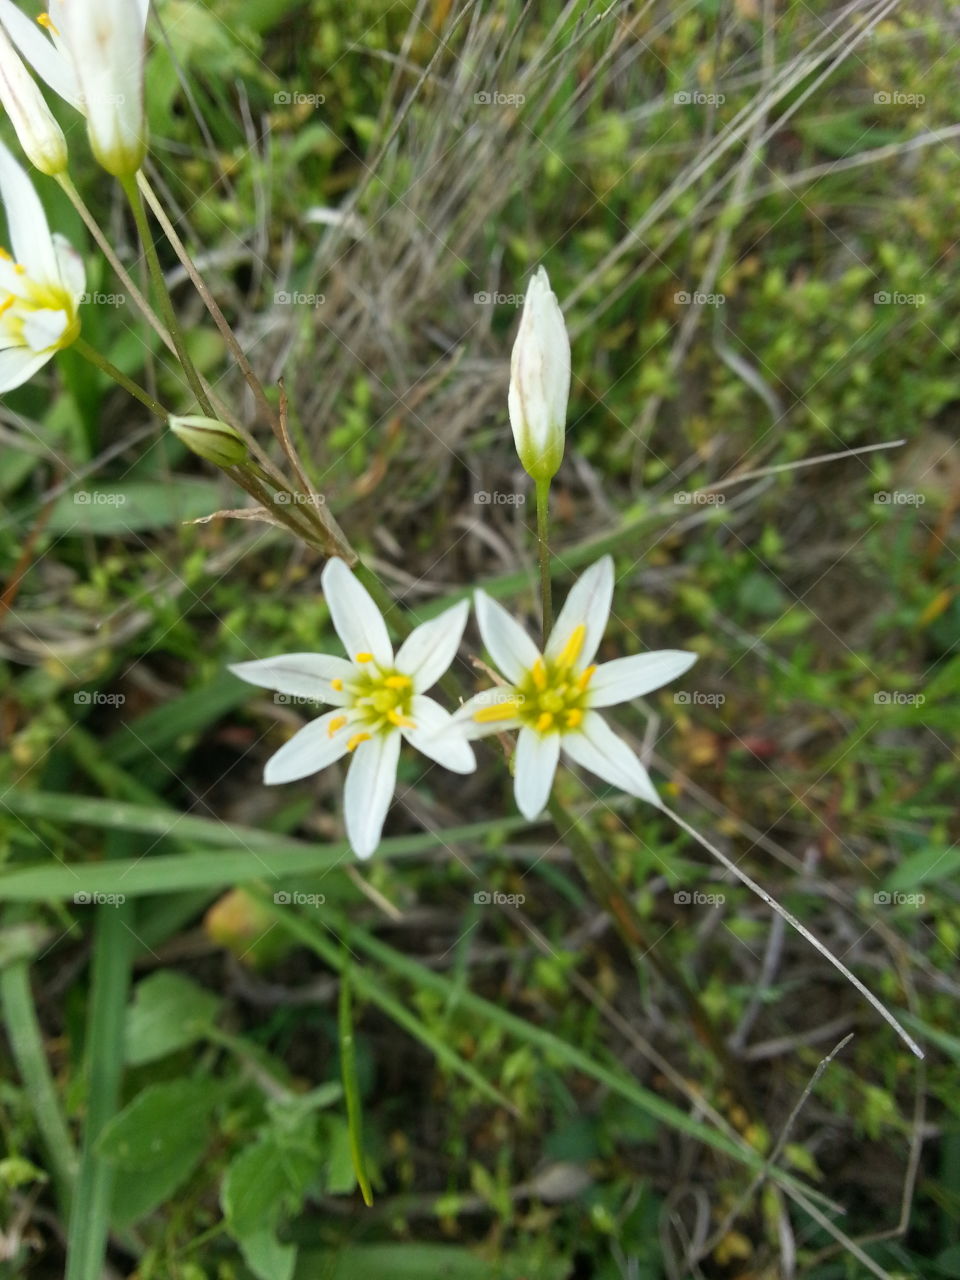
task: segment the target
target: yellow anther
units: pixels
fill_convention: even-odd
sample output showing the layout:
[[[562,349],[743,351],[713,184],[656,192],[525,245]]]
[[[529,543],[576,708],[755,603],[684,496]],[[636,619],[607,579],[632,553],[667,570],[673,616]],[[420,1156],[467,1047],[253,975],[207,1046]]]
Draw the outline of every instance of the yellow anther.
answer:
[[[330,685],[333,690],[338,692],[343,691],[344,685],[343,680],[339,678],[334,678],[330,680]]]
[[[579,657],[582,650],[586,634],[586,627],[583,623],[574,628],[556,661],[557,666],[563,668],[572,667]]]
[[[17,263],[14,265],[14,269],[17,274],[22,276],[26,274],[26,269],[21,263]]]
[[[532,680],[536,688],[541,691],[545,689],[547,685],[547,673],[545,664],[542,657],[536,660],[530,672]]]
[[[577,708],[572,708],[566,712],[566,724],[568,728],[576,728],[581,724],[583,717],[583,711]]]
[[[12,258],[11,254],[4,248],[0,246],[0,258],[4,261],[11,262]]]
[[[0,315],[2,315],[15,303],[15,295],[9,294],[0,305]]]
[[[415,722],[403,715],[395,709],[387,711],[387,718],[390,722],[398,727],[416,729]]]
[[[344,727],[347,723],[347,716],[338,716],[331,720],[328,726],[328,735],[331,737],[338,731]]]
[[[587,667],[580,675],[577,681],[578,686],[581,690],[585,690],[589,683],[593,675],[597,669],[596,663]]]
[[[383,683],[386,688],[398,690],[402,690],[411,687],[412,683],[410,677],[398,674],[389,676],[384,679]]]
[[[507,698],[487,707],[480,708],[473,713],[473,720],[478,723],[492,723],[513,718],[519,709],[519,701],[515,698]]]
[[[38,24],[51,32],[54,36],[59,36],[59,32],[48,13],[44,12],[38,16],[36,20]]]
[[[354,752],[362,742],[370,740],[371,735],[367,733],[357,733],[350,738],[347,744],[347,752]]]
[[[549,712],[542,712],[538,718],[535,727],[538,733],[545,733],[553,727],[554,721],[554,716]]]
[[[373,657],[372,653],[365,651],[361,651],[355,655],[355,661],[358,663],[367,663],[372,661]]]

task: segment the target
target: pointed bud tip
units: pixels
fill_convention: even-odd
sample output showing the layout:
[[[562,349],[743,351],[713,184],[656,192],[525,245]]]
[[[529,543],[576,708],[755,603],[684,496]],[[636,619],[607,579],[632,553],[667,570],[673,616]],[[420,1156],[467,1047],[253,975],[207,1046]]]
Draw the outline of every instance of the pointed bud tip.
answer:
[[[169,423],[171,431],[196,455],[221,467],[243,465],[248,459],[247,447],[239,433],[232,427],[221,421],[207,417],[190,415],[186,416],[170,416]]]

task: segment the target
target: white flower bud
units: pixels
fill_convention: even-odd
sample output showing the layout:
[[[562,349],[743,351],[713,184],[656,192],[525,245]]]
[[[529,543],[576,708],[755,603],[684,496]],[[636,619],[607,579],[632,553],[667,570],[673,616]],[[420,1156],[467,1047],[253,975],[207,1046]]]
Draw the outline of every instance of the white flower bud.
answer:
[[[68,155],[64,134],[49,109],[38,87],[0,26],[0,100],[9,117],[26,156],[37,169],[51,177],[62,172],[67,168]]]
[[[518,455],[525,470],[538,482],[548,481],[556,472],[562,460],[571,371],[570,345],[562,314],[545,269],[540,266],[529,284],[518,334],[512,354],[508,407]]]

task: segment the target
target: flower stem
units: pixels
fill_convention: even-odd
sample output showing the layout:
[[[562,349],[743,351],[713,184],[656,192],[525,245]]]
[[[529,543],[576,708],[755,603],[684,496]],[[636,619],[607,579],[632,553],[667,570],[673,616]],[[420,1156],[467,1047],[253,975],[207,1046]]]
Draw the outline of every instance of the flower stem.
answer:
[[[728,1086],[749,1113],[753,1112],[751,1090],[740,1066],[732,1057],[718,1030],[684,975],[657,947],[658,940],[650,941],[646,936],[644,924],[631,901],[624,893],[598,855],[590,837],[577,820],[556,797],[552,795],[548,807],[559,837],[568,845],[583,876],[598,903],[606,910],[628,951],[635,961],[648,961],[681,1000],[698,1039],[709,1048],[722,1071]]]
[[[537,479],[536,488],[538,555],[540,568],[540,588],[542,611],[542,641],[544,649],[553,626],[549,539],[549,497],[550,481]]]
[[[83,358],[103,372],[135,398],[161,420],[166,421],[169,416],[169,411],[138,384],[131,379],[91,346],[83,338],[77,338],[72,345]]]
[[[132,176],[126,176],[119,179],[131,208],[165,324],[173,341],[178,359],[185,376],[204,413],[211,417],[217,417],[189,354],[170,298],[136,178]]]

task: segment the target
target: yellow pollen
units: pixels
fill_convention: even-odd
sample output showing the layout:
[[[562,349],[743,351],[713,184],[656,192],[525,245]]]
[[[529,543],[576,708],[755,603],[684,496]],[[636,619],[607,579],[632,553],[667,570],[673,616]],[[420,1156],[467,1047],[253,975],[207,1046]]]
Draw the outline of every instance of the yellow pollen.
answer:
[[[547,684],[547,673],[545,664],[541,656],[537,660],[531,669],[531,677],[536,688],[541,691],[545,689]]]
[[[59,32],[48,13],[44,12],[38,16],[36,20],[38,24],[48,30],[54,35],[59,36]]]
[[[386,688],[398,690],[402,690],[411,686],[412,682],[408,676],[402,675],[392,675],[384,679],[383,683]]]
[[[513,698],[508,698],[490,706],[479,709],[473,713],[473,720],[478,723],[492,723],[513,718],[517,713],[519,706],[517,699]]]
[[[0,258],[4,261],[11,262],[12,258],[11,254],[4,248],[0,246]]]
[[[553,727],[554,721],[554,716],[549,712],[543,712],[539,716],[535,726],[536,730],[541,733],[545,733]]]
[[[17,262],[14,266],[14,269],[17,274],[22,276],[26,274],[26,268],[21,264]]]
[[[577,684],[581,690],[585,690],[597,668],[595,663],[587,667],[581,674],[578,679]]]
[[[355,654],[355,661],[359,663],[367,663],[372,661],[373,657],[372,653],[365,651]]]
[[[357,733],[350,738],[347,744],[347,752],[353,752],[362,742],[370,740],[371,735],[367,733]]]
[[[347,724],[347,716],[338,716],[331,720],[328,726],[328,735],[331,737]]]
[[[571,633],[556,661],[557,666],[563,668],[572,667],[577,660],[582,650],[586,633],[586,628],[585,624],[579,624]]]
[[[583,720],[583,712],[577,708],[572,708],[566,712],[566,724],[568,728],[577,728]]]
[[[330,682],[331,688],[336,691],[339,692],[343,690],[344,686],[343,680],[338,678],[333,678]]]
[[[403,715],[395,709],[387,711],[387,718],[390,722],[398,727],[416,729],[415,722]]]
[[[15,296],[11,294],[6,297],[6,298],[0,305],[0,315],[4,314],[15,302]]]

